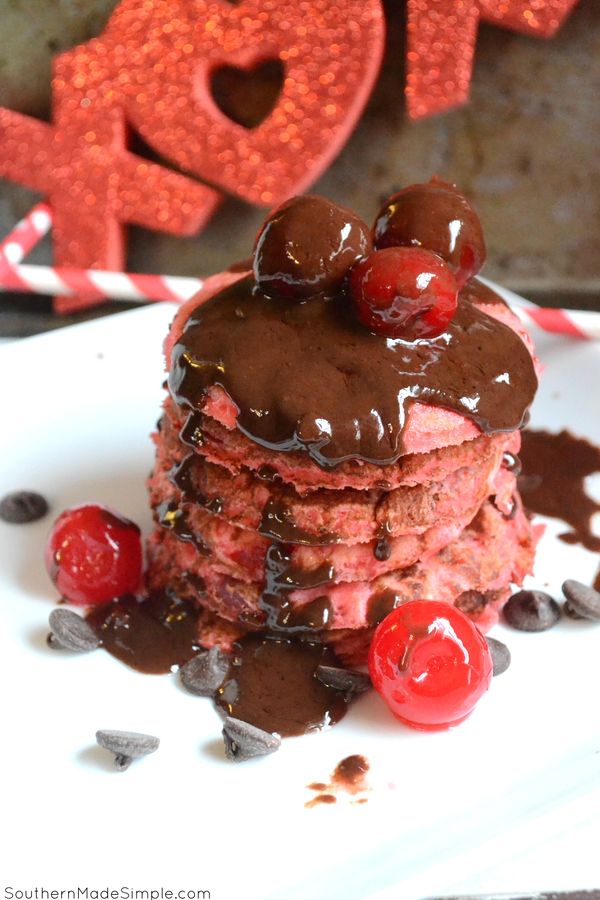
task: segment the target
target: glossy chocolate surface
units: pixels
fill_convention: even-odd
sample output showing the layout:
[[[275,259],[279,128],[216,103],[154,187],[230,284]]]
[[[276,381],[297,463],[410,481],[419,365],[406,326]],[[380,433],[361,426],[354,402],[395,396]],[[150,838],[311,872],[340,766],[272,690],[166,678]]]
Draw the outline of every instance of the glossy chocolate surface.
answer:
[[[354,213],[319,196],[308,195],[294,198],[276,209],[266,221],[258,236],[255,250],[253,271],[258,285],[267,295],[299,299],[305,299],[316,294],[333,295],[338,291],[355,261],[369,253],[372,246],[371,235],[367,225]]]
[[[450,264],[461,284],[480,270],[486,258],[486,250],[481,225],[477,215],[465,197],[454,186],[433,178],[430,182],[411,185],[391,197],[378,214],[374,227],[375,245],[380,249],[393,246],[409,246],[425,248],[437,253]]]
[[[197,632],[198,628],[198,608],[193,602],[182,599],[168,592],[153,594],[143,599],[128,595],[112,602],[93,608],[86,616],[87,621],[101,640],[103,646],[109,653],[140,672],[158,674],[169,672],[172,668],[183,664],[198,652]]]
[[[228,675],[216,696],[216,703],[230,715],[270,732],[276,732],[283,736],[296,735],[320,729],[336,722],[344,716],[348,704],[346,694],[324,686],[315,676],[317,665],[335,665],[337,661],[332,651],[320,644],[298,641],[280,640],[258,636],[247,636],[235,644]]]
[[[177,404],[200,412],[208,388],[221,385],[239,409],[237,427],[252,440],[274,451],[303,450],[324,468],[352,458],[383,465],[395,462],[403,453],[402,434],[410,404],[416,401],[452,410],[474,421],[485,432],[511,431],[520,427],[538,384],[530,354],[517,334],[476,307],[466,294],[460,297],[457,313],[445,333],[431,340],[410,342],[373,335],[356,320],[349,298],[342,293],[331,299],[314,298],[303,304],[264,296],[249,277],[232,285],[199,307],[190,317],[172,355],[170,390]]]

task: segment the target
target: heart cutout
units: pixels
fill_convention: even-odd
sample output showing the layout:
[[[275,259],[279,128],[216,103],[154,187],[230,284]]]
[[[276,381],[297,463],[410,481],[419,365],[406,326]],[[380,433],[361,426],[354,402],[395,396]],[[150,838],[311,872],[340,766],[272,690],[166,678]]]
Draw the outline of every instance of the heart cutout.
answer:
[[[227,118],[247,129],[254,129],[267,118],[275,107],[283,86],[285,67],[278,58],[256,63],[252,68],[244,68],[227,65],[222,65],[214,69],[210,76],[210,91],[215,104]]]
[[[234,4],[220,0],[121,0],[110,18],[106,30],[91,48],[99,57],[98,75],[104,94],[107,64],[115,75],[110,101],[121,109],[145,141],[180,170],[251,203],[270,207],[305,189],[316,180],[343,146],[361,113],[376,78],[384,47],[384,16],[381,0],[244,0]],[[255,126],[256,111],[244,111],[244,127],[228,115],[241,119],[240,106],[219,108],[211,92],[211,74],[228,66],[255,75],[257,64],[278,59],[286,73],[271,111]],[[260,113],[264,115],[267,103],[263,86]]]

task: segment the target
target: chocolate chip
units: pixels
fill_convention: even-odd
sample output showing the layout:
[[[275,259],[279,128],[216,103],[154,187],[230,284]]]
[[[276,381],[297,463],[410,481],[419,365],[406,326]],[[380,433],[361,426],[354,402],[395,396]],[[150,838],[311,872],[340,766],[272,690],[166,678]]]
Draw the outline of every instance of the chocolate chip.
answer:
[[[371,680],[368,674],[354,669],[346,669],[342,667],[319,665],[316,670],[315,674],[319,681],[328,687],[348,693],[361,693],[370,689],[372,685]]]
[[[518,630],[536,632],[547,630],[558,622],[561,612],[558,603],[549,595],[543,592],[535,590],[522,590],[512,596],[504,608],[504,617],[508,624]]]
[[[212,696],[222,684],[228,669],[228,660],[219,648],[216,646],[193,657],[181,667],[179,674],[182,685],[190,692],[202,696]]]
[[[564,606],[565,612],[573,618],[583,618],[591,620],[600,620],[600,593],[593,588],[578,581],[570,579],[564,582],[562,586],[563,593],[567,601]]]
[[[492,658],[493,666],[493,676],[499,675],[507,670],[511,662],[511,655],[507,646],[497,639],[490,637],[486,637],[486,641]]]
[[[98,730],[96,734],[97,744],[115,754],[115,765],[120,771],[128,768],[133,759],[139,758],[152,753],[158,749],[160,741],[156,736],[132,732],[113,730]]]
[[[374,549],[374,557],[379,561],[386,561],[390,559],[392,551],[391,543],[384,537],[377,539]]]
[[[47,639],[47,645],[53,649],[77,652],[89,652],[100,646],[101,641],[85,619],[69,609],[57,608],[51,612],[49,618],[50,632]]]
[[[277,751],[281,744],[281,739],[278,735],[267,732],[248,723],[232,717],[226,717],[222,732],[225,745],[225,752],[228,759],[236,761],[243,761],[254,757],[266,755]]]
[[[44,517],[48,511],[48,504],[46,500],[41,494],[30,491],[17,491],[5,495],[0,502],[0,519],[11,524],[23,524],[30,523]]]

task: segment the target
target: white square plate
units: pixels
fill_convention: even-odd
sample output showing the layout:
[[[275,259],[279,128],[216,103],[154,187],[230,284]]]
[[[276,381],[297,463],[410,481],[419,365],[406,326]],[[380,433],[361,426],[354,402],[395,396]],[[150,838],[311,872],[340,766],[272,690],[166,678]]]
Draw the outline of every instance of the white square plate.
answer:
[[[377,895],[406,899],[456,888],[495,891],[507,885],[507,859],[522,858],[520,887],[592,887],[595,869],[543,851],[544,842],[558,840],[562,831],[600,827],[600,626],[564,621],[548,634],[528,635],[499,627],[493,632],[509,644],[514,660],[463,726],[441,734],[418,734],[396,723],[375,694],[359,700],[341,724],[327,733],[287,740],[275,756],[240,765],[228,763],[221,752],[220,719],[210,703],[182,692],[173,676],[138,675],[101,651],[81,656],[60,655],[45,647],[46,622],[56,596],[43,567],[43,550],[51,518],[29,526],[0,525],[2,713],[2,816],[7,832],[0,849],[2,880],[13,887],[208,890],[213,898],[359,898]],[[158,415],[163,380],[161,343],[174,310],[170,305],[157,305],[12,343],[0,349],[0,381],[3,385],[0,494],[22,488],[38,490],[49,498],[55,514],[70,505],[95,500],[111,505],[149,529],[144,481],[152,463],[151,431]],[[538,350],[546,369],[533,412],[532,428],[569,429],[600,444],[599,346],[536,333]],[[540,549],[534,585],[559,594],[565,577],[592,579],[598,561],[585,550],[558,541],[562,523],[550,522]],[[335,805],[306,809],[309,782],[325,781],[339,760],[352,753],[366,754],[371,764],[369,801],[358,806],[342,795]],[[97,728],[119,728],[158,734],[160,751],[119,775],[93,741]],[[504,864],[504,882],[492,880]]]

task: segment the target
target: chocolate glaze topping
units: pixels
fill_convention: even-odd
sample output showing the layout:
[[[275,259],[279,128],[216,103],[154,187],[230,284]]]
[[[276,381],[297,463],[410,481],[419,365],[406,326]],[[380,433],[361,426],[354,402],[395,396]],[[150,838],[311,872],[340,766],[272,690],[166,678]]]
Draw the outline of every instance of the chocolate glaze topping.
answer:
[[[512,329],[479,310],[465,293],[460,298],[456,315],[445,333],[431,340],[410,342],[373,335],[356,320],[349,297],[342,293],[329,300],[317,297],[303,303],[264,296],[247,277],[207,301],[192,314],[172,355],[170,390],[177,404],[200,412],[207,389],[216,384],[224,388],[239,409],[237,427],[250,439],[274,451],[304,450],[325,469],[352,458],[382,465],[394,463],[403,453],[402,436],[409,405],[415,401],[451,409],[473,420],[485,433],[519,429],[538,386],[533,364],[525,345]]]

